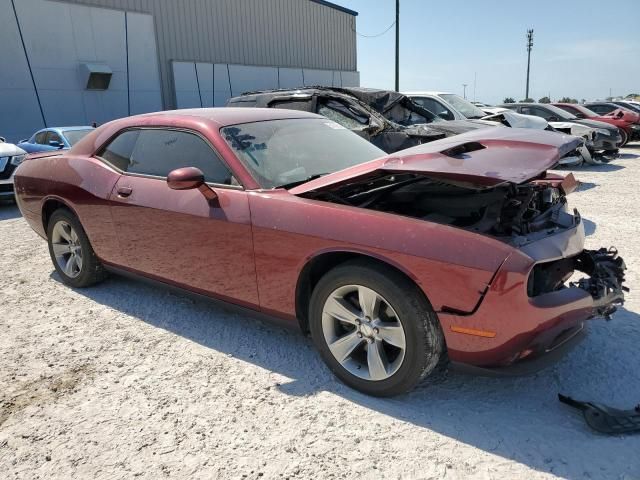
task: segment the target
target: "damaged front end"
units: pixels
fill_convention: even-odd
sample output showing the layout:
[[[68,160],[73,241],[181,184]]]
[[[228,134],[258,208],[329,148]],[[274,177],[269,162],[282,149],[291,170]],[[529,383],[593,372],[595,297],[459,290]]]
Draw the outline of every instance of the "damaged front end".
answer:
[[[579,254],[555,261],[536,264],[532,270],[528,280],[527,289],[528,296],[532,298],[569,288],[576,288],[586,291],[592,298],[592,316],[610,319],[620,305],[624,304],[624,292],[628,292],[628,288],[624,286],[626,265],[614,247],[595,250],[583,250]],[[572,281],[569,279],[581,273],[587,276]]]

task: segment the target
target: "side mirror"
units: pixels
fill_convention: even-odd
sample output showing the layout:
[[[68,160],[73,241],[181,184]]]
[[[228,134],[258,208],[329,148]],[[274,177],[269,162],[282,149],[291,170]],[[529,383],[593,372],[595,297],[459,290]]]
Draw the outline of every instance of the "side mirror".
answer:
[[[559,118],[556,116],[552,116],[548,118],[547,121],[555,122],[559,121]]]
[[[54,140],[52,140],[48,142],[49,146],[61,149],[64,148],[64,145],[58,141]]]
[[[617,114],[617,118],[622,118],[624,116],[624,112],[620,111]]]
[[[183,167],[170,172],[167,177],[167,183],[169,187],[174,190],[183,190],[198,189],[209,202],[211,202],[217,198],[217,194],[205,183],[204,175],[202,171],[195,167]]]
[[[575,114],[576,117],[580,119],[582,119],[586,118],[585,114],[584,114],[580,112],[579,112]]]

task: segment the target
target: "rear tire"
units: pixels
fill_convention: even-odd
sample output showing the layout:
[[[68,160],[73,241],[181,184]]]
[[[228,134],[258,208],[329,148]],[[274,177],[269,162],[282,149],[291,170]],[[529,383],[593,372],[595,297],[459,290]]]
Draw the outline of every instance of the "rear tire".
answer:
[[[319,281],[312,294],[310,305],[309,324],[312,338],[324,361],[338,378],[350,387],[372,396],[393,396],[409,391],[436,368],[445,351],[445,342],[437,316],[422,292],[415,284],[393,269],[362,260],[345,262],[330,271]]]
[[[627,132],[624,129],[620,128],[619,131],[621,135],[622,139],[617,145],[619,147],[623,147],[627,144],[629,140],[629,136]]]
[[[87,287],[106,279],[107,273],[97,257],[81,224],[75,215],[66,209],[58,209],[50,217],[47,228],[47,237],[50,255],[56,271],[64,283],[77,288]]]

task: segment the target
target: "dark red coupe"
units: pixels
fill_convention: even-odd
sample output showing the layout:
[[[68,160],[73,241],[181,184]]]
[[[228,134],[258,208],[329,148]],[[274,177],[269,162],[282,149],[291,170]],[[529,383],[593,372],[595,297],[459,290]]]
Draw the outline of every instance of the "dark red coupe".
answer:
[[[445,360],[484,371],[522,371],[534,368],[580,338],[585,319],[610,315],[623,300],[624,264],[614,250],[584,251],[584,227],[578,212],[569,210],[565,196],[575,188],[576,180],[545,174],[578,139],[550,132],[515,129],[485,129],[434,142],[389,155],[329,119],[305,112],[271,109],[224,108],[187,110],[141,115],[111,122],[90,133],[67,152],[31,156],[15,173],[16,196],[22,214],[34,230],[48,241],[51,258],[61,280],[75,288],[99,283],[109,271],[135,275],[284,320],[310,334],[328,367],[348,385],[372,395],[393,395],[409,390]],[[574,271],[584,272],[581,279],[568,282]]]

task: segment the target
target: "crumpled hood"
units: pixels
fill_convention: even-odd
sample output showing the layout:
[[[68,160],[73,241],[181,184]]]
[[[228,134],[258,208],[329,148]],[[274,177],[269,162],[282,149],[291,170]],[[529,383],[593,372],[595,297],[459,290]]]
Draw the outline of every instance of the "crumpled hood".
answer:
[[[293,188],[289,192],[295,195],[395,173],[413,173],[474,188],[488,188],[504,183],[523,183],[540,176],[547,170],[556,165],[561,157],[579,147],[583,141],[573,136],[551,132],[526,129],[495,128],[478,130],[414,147],[324,176]]]
[[[482,122],[475,120],[451,120],[449,121],[440,121],[429,124],[429,127],[434,130],[440,131],[449,135],[456,135],[467,132],[492,127],[501,126],[493,122]]]
[[[591,134],[594,130],[594,128],[589,126],[578,123],[567,121],[561,122],[548,122],[554,129],[563,130],[569,130],[572,135],[582,136]]]
[[[503,109],[495,113],[482,118],[484,119],[482,120],[498,122],[504,121],[512,128],[527,128],[541,130],[545,130],[548,126],[548,122],[544,119],[536,116],[520,114],[507,109]]]

